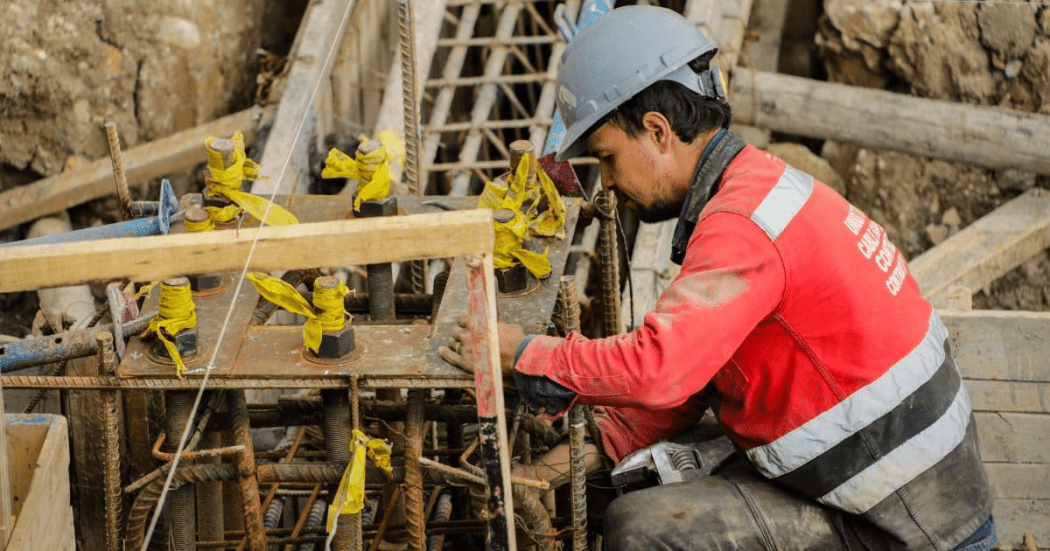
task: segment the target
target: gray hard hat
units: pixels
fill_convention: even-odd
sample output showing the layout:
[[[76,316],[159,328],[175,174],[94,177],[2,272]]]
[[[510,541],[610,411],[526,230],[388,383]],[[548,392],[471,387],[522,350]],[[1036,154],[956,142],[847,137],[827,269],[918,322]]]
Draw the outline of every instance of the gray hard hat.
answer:
[[[717,45],[709,40],[691,23],[679,14],[669,9],[651,6],[629,6],[615,9],[583,28],[570,42],[563,55],[557,78],[557,104],[568,131],[556,158],[560,161],[582,154],[587,149],[583,137],[594,124],[617,107],[655,82],[662,80],[674,81],[705,97],[724,99],[725,95],[717,69],[698,75],[687,64],[698,57],[717,54]]]

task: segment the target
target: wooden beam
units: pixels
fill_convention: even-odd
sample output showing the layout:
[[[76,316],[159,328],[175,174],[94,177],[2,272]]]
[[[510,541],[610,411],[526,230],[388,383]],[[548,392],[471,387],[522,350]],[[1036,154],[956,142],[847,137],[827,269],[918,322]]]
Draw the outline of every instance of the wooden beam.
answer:
[[[251,189],[252,194],[270,196],[280,189],[282,194],[306,193],[309,180],[310,168],[309,141],[319,139],[315,130],[319,123],[317,118],[322,109],[317,108],[315,99],[331,73],[335,52],[344,32],[355,0],[319,0],[310,3],[297,33],[296,46],[290,58],[293,63],[284,86],[280,103],[260,161],[260,174],[268,178],[254,182]],[[320,127],[330,126],[322,121]],[[331,116],[321,112],[321,116]]]
[[[10,228],[46,215],[58,212],[94,199],[116,193],[111,161],[108,156],[74,169],[0,193],[0,229]],[[239,130],[243,132],[247,143],[254,139],[259,121],[265,111],[261,108],[253,107],[181,132],[128,149],[123,154],[128,184],[132,186],[145,184],[152,180],[207,161],[203,141],[210,136],[228,136]]]
[[[971,402],[971,406],[974,411],[1003,412],[1034,413],[1050,414],[1050,383],[1038,382],[998,381],[974,379],[965,379],[965,383]]]
[[[948,329],[953,355],[964,377],[970,379],[1050,383],[1050,338],[1050,312],[1000,311],[976,311],[964,312],[939,311],[939,315]]]
[[[926,297],[935,303],[945,296],[950,286],[963,286],[975,290],[985,287],[1017,266],[1050,246],[1050,191],[1035,188],[1008,202],[966,227],[956,234],[909,262],[912,273]]]
[[[6,434],[6,416],[4,412],[2,384],[0,387],[0,550],[5,550],[13,528],[13,516],[11,494],[11,480],[8,462],[8,448]]]
[[[1041,174],[1050,174],[1050,157],[1046,153],[1045,144],[1050,142],[1050,116],[992,107],[960,104],[779,74],[743,70],[733,72],[730,96],[735,122],[806,137],[834,140],[866,147],[886,149],[960,162],[996,169],[1014,169]]]
[[[449,257],[476,252],[492,252],[494,241],[490,210],[472,210],[314,223],[280,227],[272,227],[45,245],[0,248],[0,293],[125,278],[135,281],[153,281],[178,275],[240,271],[251,254],[250,269],[265,272],[323,266],[342,266]]]
[[[986,462],[1027,463],[1045,464],[1050,469],[1050,415],[1036,414],[976,412],[975,417],[977,425],[982,459]]]

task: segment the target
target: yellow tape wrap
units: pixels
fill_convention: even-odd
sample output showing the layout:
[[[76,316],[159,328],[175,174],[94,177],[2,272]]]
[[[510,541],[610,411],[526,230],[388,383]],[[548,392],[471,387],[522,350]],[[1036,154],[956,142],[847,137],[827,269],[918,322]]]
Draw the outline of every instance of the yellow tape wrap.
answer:
[[[513,211],[515,215],[513,219],[505,223],[494,221],[495,238],[494,257],[494,268],[509,268],[521,262],[537,279],[547,277],[552,271],[546,250],[541,254],[522,247],[534,235],[564,237],[565,207],[550,177],[534,162],[530,154],[525,154],[506,184],[488,182],[479,199],[478,208],[504,209]],[[528,176],[531,165],[538,175],[535,181],[530,182]],[[547,200],[548,208],[539,213],[539,207],[544,196]]]
[[[176,373],[180,379],[187,369],[181,357],[175,344],[165,334],[173,336],[182,331],[196,326],[195,306],[192,300],[192,292],[190,286],[168,286],[161,282],[161,291],[158,309],[158,314],[150,323],[147,331],[156,334],[165,347],[176,366]],[[151,285],[146,288],[152,290],[153,286]]]
[[[320,310],[318,317],[322,331],[332,333],[340,331],[344,329],[348,321],[344,303],[344,299],[350,292],[349,288],[342,281],[335,289],[326,289],[315,286],[313,298],[315,307]]]
[[[325,161],[325,167],[322,172],[322,178],[350,178],[359,180],[357,194],[354,204],[354,210],[359,212],[362,201],[384,199],[389,195],[390,189],[389,165],[393,158],[387,151],[386,146],[382,146],[367,155],[358,151],[355,159],[335,148],[331,149]]]
[[[322,330],[321,323],[313,308],[299,292],[288,283],[279,278],[262,273],[253,272],[246,275],[263,298],[290,312],[308,317],[303,329],[304,346],[316,353],[320,346]]]
[[[336,494],[339,502],[329,506],[326,531],[330,532],[335,529],[336,519],[343,514],[354,514],[360,512],[364,505],[365,475],[365,457],[371,459],[374,464],[388,472],[392,472],[389,446],[382,439],[370,439],[363,433],[357,429],[353,430],[354,444],[353,456],[341,480]]]
[[[229,167],[225,167],[222,154],[211,147],[211,143],[218,138],[208,137],[205,142],[208,159],[209,178],[207,184],[208,191],[215,195],[220,195],[226,197],[252,216],[270,226],[284,226],[298,224],[297,218],[285,209],[272,203],[266,198],[241,191],[240,186],[244,180],[259,180],[259,165],[246,157],[242,132],[236,132],[231,139],[234,144],[234,161]],[[231,217],[228,210],[208,208],[218,222],[226,222],[236,216],[236,211]]]

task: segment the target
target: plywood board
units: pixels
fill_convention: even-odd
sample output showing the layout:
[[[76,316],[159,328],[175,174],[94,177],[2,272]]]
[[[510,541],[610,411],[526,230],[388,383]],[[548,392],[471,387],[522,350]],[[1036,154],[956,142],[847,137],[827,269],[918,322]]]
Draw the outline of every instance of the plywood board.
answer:
[[[68,436],[64,417],[52,415],[32,415],[28,416],[8,416],[5,420],[12,443],[12,477],[17,489],[19,508],[17,512],[18,518],[8,545],[8,551],[25,551],[47,549],[72,549],[73,543],[72,513],[65,514],[70,507],[68,468],[69,464]]]

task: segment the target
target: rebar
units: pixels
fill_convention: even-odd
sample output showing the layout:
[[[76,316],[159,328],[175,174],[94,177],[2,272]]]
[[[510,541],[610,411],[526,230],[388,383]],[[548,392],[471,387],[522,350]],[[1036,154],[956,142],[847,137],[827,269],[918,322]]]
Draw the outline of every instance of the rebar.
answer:
[[[190,551],[195,548],[196,534],[195,488],[191,485],[172,489],[167,499],[168,515],[171,541],[174,551]],[[166,432],[169,452],[174,452],[189,420],[195,397],[190,391],[172,391],[165,394],[166,416]]]
[[[401,495],[402,491],[402,487],[398,484],[394,489],[388,502],[382,518],[376,530],[376,532],[368,551],[377,551],[382,540],[385,532]]]
[[[323,526],[327,515],[328,504],[326,500],[322,499],[317,499],[310,508],[305,524],[305,528],[310,528]],[[304,543],[299,545],[299,551],[313,551],[315,546],[311,543]]]
[[[570,463],[572,519],[573,533],[573,551],[587,551],[587,511],[586,488],[585,443],[586,424],[583,406],[577,405],[570,409],[569,416]]]
[[[277,528],[280,524],[284,509],[284,499],[275,499],[268,506],[264,515],[264,527],[268,530]]]
[[[596,194],[595,202],[600,215],[599,232],[599,259],[601,266],[601,293],[603,309],[601,319],[602,336],[611,336],[619,333],[621,316],[620,307],[620,293],[619,274],[620,266],[618,248],[617,222],[615,214],[616,204],[615,197],[611,191],[606,190]]]
[[[222,540],[225,526],[224,519],[224,508],[222,488],[222,482],[205,482],[197,484],[197,498],[198,535],[200,540]],[[221,447],[221,435],[217,432],[209,432],[202,434],[200,442],[201,448],[210,450]],[[221,462],[221,457],[215,457],[204,460],[214,464]],[[210,408],[205,414],[210,413]]]
[[[350,462],[352,455],[352,416],[349,400],[349,395],[345,388],[341,390],[323,390],[321,394],[325,412],[324,421],[325,447],[329,461]],[[332,543],[332,549],[336,551],[347,551],[355,548],[360,538],[360,517],[358,513],[353,515],[340,515],[337,520],[335,529],[336,533]]]
[[[297,463],[289,464],[264,464],[257,467],[254,478],[263,483],[281,483],[298,482],[321,484],[335,484],[339,482],[345,469],[346,464],[316,463],[307,464]],[[163,489],[165,480],[161,478],[156,478],[142,488],[136,496],[128,515],[126,549],[141,549],[149,514],[155,505]],[[190,484],[205,482],[234,481],[240,478],[241,470],[236,464],[216,464],[182,465],[176,470],[172,483],[174,488]]]
[[[535,490],[515,485],[513,489],[513,494],[515,513],[523,518],[525,525],[530,528],[522,531],[532,539],[539,551],[552,551],[556,550],[555,543],[557,533],[553,528],[549,515],[546,508],[539,499]]]
[[[423,417],[424,393],[418,390],[413,390],[408,392],[408,403],[405,426],[405,454],[404,458],[405,480],[406,525],[408,534],[408,550],[413,551],[425,551],[425,520],[423,510],[424,503],[422,470],[420,464],[422,448]]]
[[[442,493],[439,497],[437,503],[430,520],[431,524],[447,522],[451,518],[452,510],[452,496],[448,493]],[[442,551],[444,543],[445,534],[435,534],[428,537],[427,548],[428,551]]]
[[[317,506],[321,512],[317,514],[323,516],[327,509],[327,500],[317,498],[321,490],[320,484],[314,486],[302,509],[304,509],[297,520],[291,532],[292,537],[298,536],[313,515],[314,509]],[[293,546],[289,544],[284,547],[284,551],[293,551]],[[314,551],[310,548],[302,549],[301,547],[300,551]]]
[[[558,314],[554,320],[563,337],[574,331],[578,331],[580,326],[580,307],[577,288],[574,275],[566,275],[561,277],[559,284],[558,305]]]
[[[116,123],[109,121],[104,124],[106,130],[117,193],[120,204],[122,219],[126,221],[132,219],[132,202],[125,173],[124,164],[120,146]]]
[[[234,438],[237,444],[244,446],[244,451],[237,462],[238,476],[244,513],[244,523],[250,551],[265,551],[266,547],[265,532],[260,504],[257,475],[246,405],[244,391],[229,391],[227,395],[229,412],[232,424]]]
[[[403,98],[404,123],[406,150],[405,181],[408,185],[410,194],[417,195],[424,195],[424,186],[419,175],[420,154],[419,110],[417,98],[418,90],[416,74],[415,23],[411,3],[407,0],[399,0],[398,4]]]
[[[105,542],[108,551],[116,551],[120,550],[120,522],[122,499],[120,472],[120,430],[118,412],[118,391],[102,391],[100,398],[100,416],[103,426],[104,469],[105,521]],[[96,334],[98,356],[99,372],[105,376],[113,376],[117,363],[112,334],[106,331]]]

